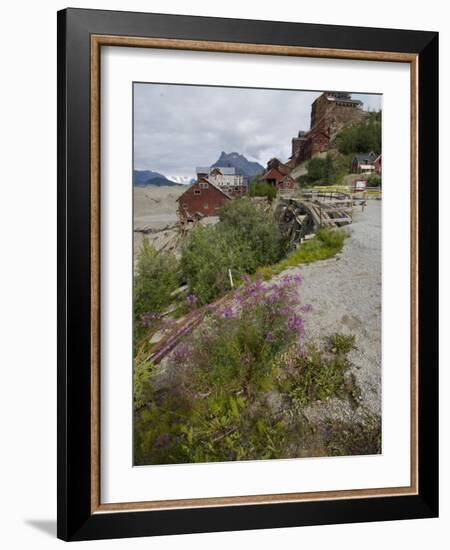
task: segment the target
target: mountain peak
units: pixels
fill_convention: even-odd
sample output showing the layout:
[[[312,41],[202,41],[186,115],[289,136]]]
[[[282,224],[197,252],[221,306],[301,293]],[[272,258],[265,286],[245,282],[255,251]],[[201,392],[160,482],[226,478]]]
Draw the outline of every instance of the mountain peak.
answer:
[[[150,170],[133,170],[133,186],[144,186],[148,185],[165,186],[173,186],[179,183],[168,179],[161,173]]]
[[[217,161],[210,166],[212,167],[216,166],[229,167],[234,167],[237,172],[249,178],[251,178],[263,172],[265,168],[258,163],[250,161],[243,155],[235,151],[228,153],[222,151]]]
[[[220,157],[221,158],[227,159],[236,158],[245,158],[245,157],[237,152],[233,151],[234,152],[227,153],[224,151],[222,151]]]

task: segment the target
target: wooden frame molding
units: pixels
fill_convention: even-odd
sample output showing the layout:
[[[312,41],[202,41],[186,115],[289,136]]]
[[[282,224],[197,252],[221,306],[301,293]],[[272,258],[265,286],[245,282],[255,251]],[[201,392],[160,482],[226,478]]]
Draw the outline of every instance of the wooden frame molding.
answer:
[[[438,413],[438,121],[439,36],[437,32],[252,20],[67,8],[58,12],[58,115],[57,119],[58,145],[58,384],[58,503],[57,536],[65,541],[277,528],[437,517],[439,508],[438,449],[439,430]],[[262,55],[378,61],[409,64],[411,79],[411,219],[411,314],[409,351],[411,362],[411,454],[410,487],[353,490],[140,502],[101,503],[100,477],[100,310],[100,197],[100,53],[103,46],[130,47]]]
[[[397,52],[325,48],[314,48],[308,47],[228,42],[172,39],[106,35],[91,35],[91,52],[102,46],[140,47],[144,48],[182,50],[231,53],[304,57],[313,57],[380,61],[401,62],[414,62],[417,58],[416,54]]]
[[[158,510],[224,506],[349,499],[355,499],[394,496],[418,495],[419,485],[418,447],[419,443],[418,420],[419,387],[418,314],[419,241],[418,216],[418,77],[419,66],[417,53],[323,48],[239,43],[229,42],[190,40],[92,34],[90,40],[90,92],[91,142],[90,147],[91,207],[91,240],[90,244],[91,262],[91,514],[110,512],[141,510]],[[132,47],[268,55],[385,61],[410,64],[411,84],[411,283],[411,482],[409,487],[316,492],[244,496],[103,504],[100,498],[100,294],[100,96],[100,54],[102,46]]]

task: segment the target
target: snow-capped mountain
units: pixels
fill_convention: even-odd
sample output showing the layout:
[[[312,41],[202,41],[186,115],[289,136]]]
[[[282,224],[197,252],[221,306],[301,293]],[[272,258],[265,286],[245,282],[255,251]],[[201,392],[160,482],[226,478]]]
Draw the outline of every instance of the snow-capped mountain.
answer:
[[[188,185],[194,182],[195,178],[192,176],[178,176],[166,175],[165,178],[175,183],[184,185]]]

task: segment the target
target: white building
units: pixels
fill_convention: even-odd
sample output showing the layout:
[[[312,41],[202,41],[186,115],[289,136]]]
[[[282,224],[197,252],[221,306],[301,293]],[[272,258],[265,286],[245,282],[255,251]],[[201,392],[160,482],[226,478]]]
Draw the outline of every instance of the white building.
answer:
[[[237,187],[245,186],[244,176],[236,173],[236,169],[233,167],[197,167],[196,171],[198,179],[200,177],[205,177],[215,185],[221,188],[229,189]]]

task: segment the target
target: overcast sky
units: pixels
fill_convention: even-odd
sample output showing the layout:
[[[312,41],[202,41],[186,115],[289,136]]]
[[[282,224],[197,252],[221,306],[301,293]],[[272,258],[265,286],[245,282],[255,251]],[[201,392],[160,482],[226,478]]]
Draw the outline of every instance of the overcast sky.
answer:
[[[134,169],[156,171],[168,176],[194,176],[196,166],[212,165],[223,151],[229,153],[235,151],[265,166],[269,159],[275,156],[286,161],[291,153],[291,138],[301,130],[309,130],[311,104],[322,92],[290,91],[137,83],[134,86]],[[381,109],[381,95],[352,94],[353,98],[363,101],[365,109],[376,110]]]

